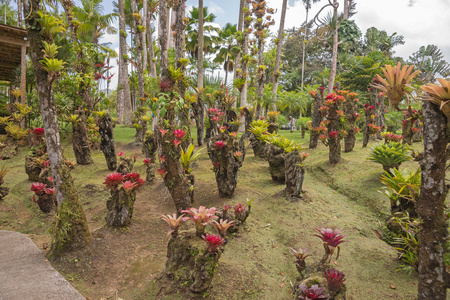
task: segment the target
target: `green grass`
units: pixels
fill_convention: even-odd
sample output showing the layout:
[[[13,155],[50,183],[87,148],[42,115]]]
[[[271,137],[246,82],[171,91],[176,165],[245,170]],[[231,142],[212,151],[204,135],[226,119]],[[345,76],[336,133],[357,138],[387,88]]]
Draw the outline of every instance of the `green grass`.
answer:
[[[307,259],[308,264],[319,261],[323,254],[323,248],[320,240],[313,236],[316,228],[326,227],[342,229],[346,242],[341,245],[341,256],[333,266],[346,274],[347,299],[415,299],[417,279],[416,274],[409,276],[403,272],[396,272],[400,265],[397,255],[397,251],[376,237],[374,233],[384,221],[389,210],[389,201],[385,196],[377,192],[382,186],[379,180],[382,170],[380,165],[366,161],[372,140],[367,148],[363,148],[359,138],[353,152],[342,154],[343,162],[333,166],[328,165],[328,148],[319,142],[319,148],[305,151],[311,154],[305,162],[306,174],[304,185],[305,199],[297,202],[288,201],[280,196],[285,185],[272,182],[267,161],[254,157],[250,147],[238,176],[238,183],[234,196],[230,199],[219,198],[211,163],[204,149],[193,172],[196,180],[195,201],[194,206],[222,207],[223,203],[236,204],[254,198],[252,210],[244,228],[230,238],[217,268],[212,287],[204,299],[291,299],[290,282],[294,283],[298,275],[294,263],[294,258],[289,252],[289,248],[307,248],[312,256]],[[89,261],[89,267],[77,266],[75,270],[62,261],[54,265],[68,278],[82,278],[71,283],[84,295],[95,299],[111,297],[117,289],[119,297],[126,299],[186,299],[193,295],[187,294],[158,295],[160,287],[155,279],[163,272],[166,252],[163,237],[167,231],[166,224],[159,219],[159,214],[172,214],[174,210],[173,202],[162,187],[162,180],[158,177],[155,184],[144,186],[137,196],[133,224],[125,231],[116,231],[105,228],[97,230],[105,224],[106,203],[109,193],[102,185],[105,175],[110,174],[101,151],[92,151],[94,164],[76,167],[72,172],[91,229],[96,231],[96,237],[91,248],[79,261]],[[49,241],[48,231],[53,217],[42,214],[31,200],[32,193],[24,171],[24,154],[28,151],[23,148],[16,158],[1,162],[12,171],[5,176],[5,186],[11,187],[11,192],[0,205],[0,225],[2,229],[18,231],[28,234],[40,246],[43,241]],[[128,145],[134,141],[135,129],[117,125],[114,131],[118,151],[124,151],[126,156],[139,155],[133,171],[146,174],[140,149]],[[289,132],[281,129],[280,134],[308,145],[309,134],[302,140],[300,131]],[[65,157],[74,160],[71,142],[66,140],[63,144]],[[418,162],[403,163],[401,167],[413,170],[418,167]],[[418,149],[423,145],[415,143],[413,148]]]

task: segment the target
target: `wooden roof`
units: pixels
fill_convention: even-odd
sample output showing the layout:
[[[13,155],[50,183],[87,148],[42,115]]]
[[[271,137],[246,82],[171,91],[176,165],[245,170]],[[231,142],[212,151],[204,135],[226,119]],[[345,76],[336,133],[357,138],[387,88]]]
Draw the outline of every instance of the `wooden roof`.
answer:
[[[10,81],[14,70],[21,65],[21,46],[29,46],[29,42],[27,40],[27,33],[26,29],[21,28],[4,24],[0,24],[0,80],[6,81]]]

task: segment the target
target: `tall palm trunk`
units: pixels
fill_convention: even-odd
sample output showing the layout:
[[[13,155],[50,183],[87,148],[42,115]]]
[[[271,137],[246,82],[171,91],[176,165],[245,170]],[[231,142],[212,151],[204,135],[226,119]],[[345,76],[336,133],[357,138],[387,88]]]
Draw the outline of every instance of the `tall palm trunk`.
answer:
[[[146,35],[144,32],[142,35],[143,60],[143,70],[147,70],[148,62],[147,42]],[[148,11],[148,0],[144,0],[146,1],[143,1],[142,20],[142,25],[146,27],[145,29],[145,33],[146,32],[150,29],[147,27]]]
[[[161,54],[160,60],[161,78],[167,78],[168,73],[168,27],[167,25],[169,21],[169,10],[167,6],[167,0],[160,0],[159,29],[160,27],[159,34],[159,39]]]
[[[149,11],[146,20],[146,28],[147,38],[149,47],[149,58],[150,72],[155,78],[157,75],[156,66],[156,62],[154,48],[152,35],[152,31],[151,22],[152,16]]]
[[[238,32],[242,32],[243,24],[243,14],[244,4],[245,0],[240,0],[239,15],[238,20],[238,24],[237,28]],[[241,56],[241,52],[239,51],[236,55],[234,63],[234,74],[233,79],[236,79],[238,76],[237,70],[241,68],[241,64],[240,60]],[[236,107],[237,103],[237,101],[236,100],[233,104],[233,107]]]
[[[144,32],[141,31],[142,25],[142,18],[139,13],[137,9],[137,5],[136,0],[132,0],[132,8],[134,24],[136,45],[136,62],[137,66],[138,86],[138,95],[136,103],[136,107],[140,107],[144,100],[144,77],[142,59],[143,46]],[[136,130],[136,141],[139,142],[143,141],[145,133],[143,128],[146,128],[146,124],[143,123],[142,116],[145,113],[141,110],[137,108],[138,114],[138,123],[141,127]],[[139,106],[137,103],[140,103]]]
[[[337,65],[338,43],[338,7],[339,3],[335,0],[334,0],[333,5],[334,10],[333,15],[334,20],[335,20],[333,37],[332,58],[332,63],[331,67],[329,80],[328,85],[328,94],[332,93],[336,74]]]
[[[52,231],[52,242],[50,256],[58,256],[65,251],[84,247],[90,243],[91,237],[83,208],[80,203],[71,175],[64,161],[59,133],[59,128],[56,111],[56,104],[53,97],[52,84],[48,82],[48,74],[42,67],[40,62],[43,58],[43,43],[44,38],[41,34],[40,28],[37,28],[33,25],[38,23],[39,17],[36,10],[39,6],[41,0],[24,0],[23,5],[23,10],[28,31],[28,39],[30,42],[29,54],[32,62],[34,71],[39,100],[39,105],[44,127],[49,161],[52,172],[53,181],[55,185],[57,205],[57,214],[58,216],[56,224]]]
[[[262,107],[260,103],[261,102],[262,102],[264,92],[264,88],[265,70],[257,70],[258,74],[257,75],[257,102],[258,100],[255,116],[258,120],[262,113]],[[264,63],[264,55],[263,57],[264,49],[264,42],[263,37],[259,37],[257,45],[258,45],[258,67],[263,65]]]
[[[18,14],[18,22],[17,20],[18,27],[22,27],[22,0],[17,0]]]
[[[302,56],[302,61],[301,80],[301,89],[303,92],[304,80],[305,60],[306,51],[306,47],[308,30],[308,17],[309,9],[307,6],[306,11],[305,30],[303,43]]]
[[[186,0],[182,0],[176,4],[173,8],[175,12],[175,48],[176,56],[177,68],[180,68],[183,72],[184,75],[186,70],[185,64],[181,64],[181,59],[185,59],[185,28],[186,26],[184,21],[185,15],[185,4]],[[185,108],[180,111],[179,117],[181,122],[181,126],[186,129],[186,137],[181,143],[182,148],[186,150],[192,142],[190,127],[190,115],[189,106],[185,106]],[[186,88],[184,81],[180,80],[178,83],[178,87],[181,98],[185,98],[185,94]]]
[[[287,0],[283,0],[282,7],[281,15],[280,24],[278,35],[277,47],[276,54],[274,70],[273,81],[272,93],[274,98],[273,110],[277,109],[276,108],[277,94],[278,85],[278,81],[280,74],[279,67],[280,69],[281,55],[283,40],[284,27],[286,12]]]
[[[128,73],[128,58],[127,45],[126,36],[127,38],[125,23],[125,15],[124,4],[125,0],[119,0],[119,86],[117,106],[118,114],[118,123],[121,124],[123,123],[127,125],[131,124],[131,110],[132,112],[131,100],[130,87]]]
[[[204,32],[204,28],[203,30],[204,25],[203,4],[203,0],[199,0],[199,14],[198,37],[198,48],[197,52],[198,64],[198,74],[197,78],[198,84],[197,110],[197,117],[196,121],[197,129],[197,140],[199,146],[203,145],[204,139],[204,114],[203,91],[203,48],[204,42],[203,38]]]
[[[240,106],[244,108],[247,104],[247,95],[248,85],[247,81],[248,75],[248,66],[249,62],[246,56],[248,55],[248,48],[249,34],[247,30],[250,26],[250,22],[245,20],[245,15],[242,9],[242,16],[244,20],[243,23],[243,27],[244,39],[242,49],[242,56],[241,60],[242,72],[242,77],[246,80],[240,92]],[[244,116],[240,117],[241,124],[245,124]],[[244,0],[244,7],[248,8],[249,4]],[[243,130],[244,126],[242,125],[240,129]]]

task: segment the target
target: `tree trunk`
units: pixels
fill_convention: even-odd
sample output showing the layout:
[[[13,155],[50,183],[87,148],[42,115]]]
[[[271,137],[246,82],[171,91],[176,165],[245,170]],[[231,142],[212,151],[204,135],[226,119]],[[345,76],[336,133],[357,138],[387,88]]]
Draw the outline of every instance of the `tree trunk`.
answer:
[[[344,103],[344,113],[347,121],[346,124],[347,134],[344,138],[344,152],[351,152],[353,149],[355,145],[356,139],[354,130],[357,118],[356,113],[357,112],[355,98],[346,96],[346,100]]]
[[[119,84],[118,88],[120,93],[118,93],[118,123],[120,124],[131,125],[131,115],[132,109],[129,79],[128,74],[128,53],[127,49],[125,15],[124,4],[125,0],[118,0],[119,4]]]
[[[447,139],[446,140],[447,121],[444,115],[437,106],[428,101],[422,101],[424,129],[424,156],[421,162],[421,183],[420,196],[417,204],[419,216],[423,222],[419,238],[419,264],[418,299],[423,300],[427,299],[440,300],[446,299],[446,287],[445,282],[446,270],[443,257],[444,248],[448,235],[446,218],[444,214],[445,202],[447,191],[445,180],[445,172],[447,155],[446,151]]]
[[[18,16],[17,24],[18,24],[17,26],[22,28],[22,0],[17,0]]]
[[[230,136],[226,133],[222,133],[212,138],[210,142],[210,147],[211,158],[214,168],[215,175],[220,197],[231,197],[233,194],[237,185],[238,172],[241,165],[240,157],[236,157],[235,154],[239,149],[238,143],[234,137]],[[227,145],[220,149],[216,148],[214,144],[218,141],[225,141]]]
[[[292,151],[292,152],[285,154],[285,178],[286,186],[285,193],[286,197],[291,198],[301,198],[302,188],[305,173],[305,169],[302,165],[302,157],[298,151]]]
[[[87,165],[93,162],[90,152],[90,148],[88,139],[87,134],[86,121],[86,117],[83,109],[81,107],[78,112],[79,120],[76,122],[72,123],[72,131],[73,135],[72,137],[73,149],[76,159],[77,164],[82,165]]]
[[[240,0],[239,13],[238,19],[237,30],[238,32],[242,32],[243,26],[243,12],[244,4],[245,0]],[[241,51],[239,51],[236,55],[234,63],[234,74],[233,79],[237,79],[238,78],[238,74],[237,70],[241,68],[241,61],[240,63],[241,55]],[[237,102],[236,100],[233,104],[233,108],[236,108],[237,104]]]
[[[302,60],[301,79],[301,91],[303,91],[304,81],[305,59],[306,51],[306,47],[308,31],[308,20],[309,6],[307,3],[306,8],[306,14],[305,27],[305,31],[304,35],[305,35],[302,45],[303,46],[302,53]],[[317,144],[317,138],[316,140],[316,146]],[[314,149],[312,148],[310,147],[310,149]]]
[[[278,81],[279,77],[281,74],[279,70],[280,66],[281,58],[281,54],[283,43],[283,38],[284,28],[285,18],[286,12],[287,0],[283,0],[281,14],[279,31],[278,32],[278,37],[276,54],[275,61],[273,80],[272,92],[274,99],[274,103],[272,108],[270,109],[276,110],[277,91],[278,85]]]
[[[319,138],[319,134],[314,131],[314,128],[319,127],[322,120],[321,111],[320,113],[319,109],[323,104],[323,93],[319,92],[315,95],[315,99],[312,117],[311,127],[312,129],[310,134],[310,138],[309,149],[313,149],[317,148],[318,140]]]
[[[338,19],[337,21],[338,15],[338,4],[337,0],[334,0],[333,4],[334,8],[334,12],[333,14],[336,21],[336,22],[333,35],[332,58],[332,63],[330,72],[330,76],[328,84],[328,94],[332,93],[335,79],[337,66],[338,44]]]
[[[258,48],[258,57],[257,80],[258,85],[257,88],[257,105],[255,114],[255,118],[258,119],[261,117],[262,113],[262,107],[260,102],[262,101],[264,92],[264,90],[265,70],[258,70],[260,66],[264,65],[264,42],[263,37],[260,37],[257,42]]]
[[[114,136],[112,124],[112,120],[108,112],[104,117],[99,118],[99,123],[98,121],[99,128],[99,132],[101,140],[100,148],[102,151],[105,157],[108,169],[111,170],[116,170],[117,166],[117,160],[114,141]]]
[[[244,40],[242,48],[242,56],[241,60],[242,72],[241,78],[243,78],[246,80],[240,92],[240,106],[244,108],[247,104],[247,95],[248,85],[247,81],[248,75],[248,68],[249,62],[247,57],[246,57],[248,54],[248,50],[249,34],[247,30],[250,28],[250,21],[246,20],[244,18],[250,14],[249,10],[247,13],[243,13],[244,20],[243,25],[244,23],[243,30],[244,36]],[[249,4],[244,0],[244,8],[248,8]],[[243,124],[244,123],[244,119],[242,116],[240,120]]]
[[[133,216],[134,204],[136,197],[136,190],[129,193],[122,189],[115,189],[111,191],[111,196],[107,202],[107,208],[108,212],[105,218],[107,225],[113,227],[122,227],[126,226],[130,224]]]
[[[269,163],[269,167],[271,176],[273,181],[281,183],[285,183],[286,174],[285,159],[285,154],[283,150],[276,146],[269,144],[267,146],[266,156]]]
[[[23,4],[25,19],[28,30],[28,39],[30,42],[30,48],[29,53],[32,61],[37,87],[39,99],[39,104],[43,122],[50,164],[52,171],[53,180],[55,184],[56,197],[58,206],[58,218],[55,226],[52,231],[52,243],[49,256],[58,256],[64,251],[83,247],[90,243],[91,237],[84,212],[79,200],[73,181],[68,169],[65,165],[61,147],[56,110],[56,105],[53,96],[52,89],[52,85],[47,82],[48,74],[41,66],[40,62],[43,58],[43,46],[42,42],[44,39],[40,32],[40,28],[33,29],[34,24],[38,24],[39,17],[34,9],[39,7],[40,0],[25,0]]]
[[[143,70],[147,70],[148,66],[148,54],[147,49],[148,51],[147,44],[147,36],[146,31],[151,30],[148,26],[147,28],[149,14],[148,16],[148,1],[143,1],[142,16],[142,24],[145,28],[145,32],[142,34],[142,38],[143,58]]]
[[[149,56],[149,58],[150,72],[153,77],[157,77],[156,62],[154,48],[152,34],[152,30],[151,23],[152,15],[149,11],[149,14],[146,19],[146,30],[149,49],[150,58]]]
[[[138,19],[133,17],[133,21],[135,31],[135,35],[136,45],[135,44],[136,54],[137,73],[138,81],[138,101],[135,103],[141,102],[144,98],[144,77],[142,60],[143,44],[143,35],[144,33],[139,30],[139,26],[143,26],[142,18]],[[132,10],[133,14],[139,14],[137,9],[137,5],[136,0],[132,0]]]
[[[198,97],[196,105],[197,105],[197,117],[196,121],[197,131],[197,140],[199,146],[203,145],[204,141],[204,114],[203,91],[203,60],[204,36],[203,38],[204,32],[204,28],[203,30],[204,25],[203,4],[203,0],[199,0],[199,14],[198,37],[198,52],[197,50],[198,68],[197,80],[198,84]]]
[[[340,137],[339,137],[341,130],[340,122],[340,118],[337,113],[338,107],[336,102],[330,107],[327,118],[329,120],[328,129],[328,136],[329,158],[329,163],[333,165],[339,163],[341,159],[341,152]],[[334,138],[330,136],[330,133],[335,131],[339,132],[338,136]]]

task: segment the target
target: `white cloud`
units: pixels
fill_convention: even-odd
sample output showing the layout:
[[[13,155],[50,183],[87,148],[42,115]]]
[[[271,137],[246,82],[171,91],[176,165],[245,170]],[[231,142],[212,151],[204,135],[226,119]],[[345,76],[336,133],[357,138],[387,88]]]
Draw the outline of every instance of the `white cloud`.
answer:
[[[225,10],[221,7],[214,3],[209,3],[211,4],[207,5],[209,12],[213,13],[215,15],[224,14],[225,12]]]

